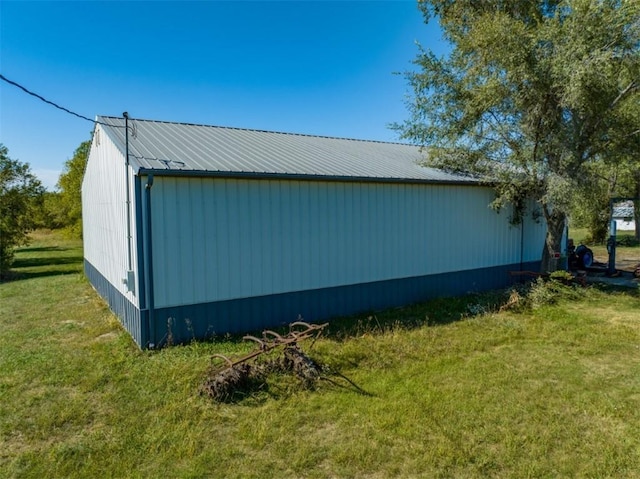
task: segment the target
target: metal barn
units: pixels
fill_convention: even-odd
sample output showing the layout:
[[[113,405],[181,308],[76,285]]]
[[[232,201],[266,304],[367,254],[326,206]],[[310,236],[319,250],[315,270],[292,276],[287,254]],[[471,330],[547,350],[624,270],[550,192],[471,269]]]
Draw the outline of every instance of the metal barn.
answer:
[[[454,175],[419,165],[421,151],[411,145],[98,116],[82,188],[85,273],[141,348],[159,347],[170,338],[176,342],[287,324],[300,316],[310,321],[424,301],[429,298],[507,286],[510,270],[538,269],[546,226],[530,217],[521,225],[511,226],[508,212],[497,213],[488,206],[495,196],[492,189],[469,177]]]

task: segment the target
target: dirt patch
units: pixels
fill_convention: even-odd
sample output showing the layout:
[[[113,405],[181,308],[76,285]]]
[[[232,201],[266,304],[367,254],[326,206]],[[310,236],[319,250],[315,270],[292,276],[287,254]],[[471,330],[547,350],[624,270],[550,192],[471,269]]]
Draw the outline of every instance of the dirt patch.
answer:
[[[616,264],[616,269],[627,272],[633,272],[640,262],[640,258],[623,258],[621,259],[617,259]]]
[[[602,283],[614,286],[619,286],[631,288],[639,288],[640,280],[634,277],[631,272],[619,270],[620,276],[610,277],[600,273],[588,273],[586,279],[588,283]]]
[[[118,336],[118,333],[114,331],[106,333],[105,333],[96,337],[94,341],[108,341],[114,339]]]

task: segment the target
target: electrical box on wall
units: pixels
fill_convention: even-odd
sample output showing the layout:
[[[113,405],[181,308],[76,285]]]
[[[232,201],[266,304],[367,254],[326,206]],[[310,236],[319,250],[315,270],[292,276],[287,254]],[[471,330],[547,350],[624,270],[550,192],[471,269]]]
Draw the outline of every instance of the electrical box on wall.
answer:
[[[126,274],[126,278],[123,279],[123,283],[127,286],[127,291],[135,294],[135,272],[133,271],[127,271]]]

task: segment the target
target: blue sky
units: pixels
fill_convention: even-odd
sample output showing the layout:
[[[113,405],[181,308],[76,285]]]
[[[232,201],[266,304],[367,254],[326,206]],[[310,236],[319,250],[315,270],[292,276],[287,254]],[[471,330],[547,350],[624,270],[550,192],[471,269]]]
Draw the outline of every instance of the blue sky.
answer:
[[[414,1],[347,1],[223,2],[128,1],[38,2],[1,0],[0,5],[0,72],[6,77],[79,114],[92,118],[97,114],[117,116],[128,110],[130,117],[396,142],[398,134],[388,129],[388,124],[408,117],[404,103],[408,88],[403,76],[392,74],[413,68],[411,62],[418,52],[417,42],[439,53],[447,52],[436,24],[425,25]],[[27,163],[49,189],[53,188],[65,162],[81,142],[90,138],[92,124],[56,109],[6,83],[0,81],[0,142],[7,146],[11,157]]]

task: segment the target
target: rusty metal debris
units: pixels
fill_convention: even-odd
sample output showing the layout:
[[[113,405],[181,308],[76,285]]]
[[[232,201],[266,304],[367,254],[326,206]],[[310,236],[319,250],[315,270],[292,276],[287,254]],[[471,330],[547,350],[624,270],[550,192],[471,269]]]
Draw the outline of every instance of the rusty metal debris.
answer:
[[[238,392],[246,391],[250,391],[259,387],[262,379],[260,371],[254,368],[248,363],[242,363],[224,369],[215,375],[209,377],[205,383],[201,386],[201,393],[206,395],[220,402],[226,402],[232,400]]]
[[[217,359],[222,361],[223,365],[213,364],[207,380],[201,387],[201,392],[215,400],[223,402],[231,400],[236,393],[251,390],[260,386],[266,369],[248,362],[262,355],[281,347],[284,352],[283,369],[293,371],[308,387],[319,377],[323,368],[303,353],[297,342],[308,339],[317,340],[328,323],[320,324],[311,324],[300,320],[289,324],[289,331],[285,336],[271,330],[263,330],[261,338],[249,335],[242,337],[247,341],[251,341],[257,344],[257,349],[239,358],[233,360],[221,354],[212,355],[212,360]]]
[[[312,324],[301,321],[297,321],[289,325],[289,333],[283,336],[271,330],[263,330],[261,339],[250,335],[243,336],[243,340],[252,341],[258,344],[258,349],[238,359],[232,360],[225,356],[220,354],[215,354],[211,357],[221,359],[226,363],[228,367],[232,367],[250,360],[260,355],[276,348],[296,343],[302,340],[312,338],[317,339],[322,333],[322,331],[329,323],[319,324]]]
[[[296,343],[287,345],[284,349],[284,365],[285,369],[292,371],[302,382],[306,388],[311,388],[318,379],[320,379],[324,368],[318,363],[304,353]]]

